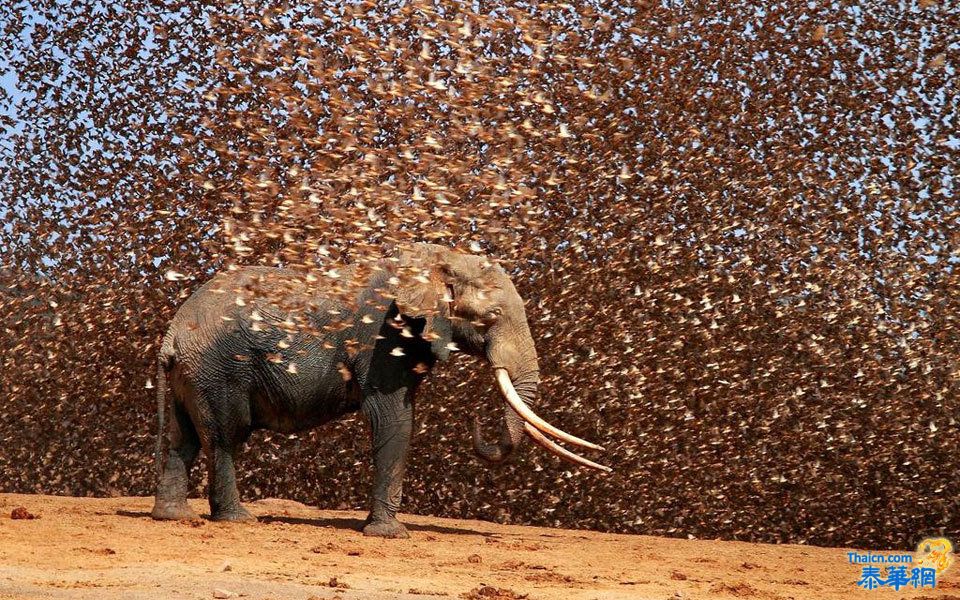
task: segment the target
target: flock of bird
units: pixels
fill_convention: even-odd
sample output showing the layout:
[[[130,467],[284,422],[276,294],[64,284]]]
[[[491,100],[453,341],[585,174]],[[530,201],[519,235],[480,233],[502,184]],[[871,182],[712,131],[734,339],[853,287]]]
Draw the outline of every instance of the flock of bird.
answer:
[[[11,83],[0,95],[0,346],[0,490],[79,494],[152,494],[154,402],[149,380],[163,329],[181,301],[214,272],[230,264],[287,264],[324,287],[351,292],[340,266],[379,257],[385,245],[416,240],[445,244],[502,260],[525,300],[543,371],[541,415],[607,447],[612,475],[583,472],[533,450],[502,467],[488,468],[471,457],[466,422],[479,412],[490,424],[500,414],[487,370],[463,357],[437,369],[422,393],[404,506],[410,512],[651,534],[878,547],[912,547],[921,533],[960,531],[956,451],[960,358],[957,45],[960,11],[936,0],[842,4],[795,2],[349,2],[101,2],[42,0],[0,10],[0,79]],[[257,434],[240,460],[241,494],[251,497],[284,496],[328,507],[363,507],[370,474],[368,434],[359,418],[300,435]]]

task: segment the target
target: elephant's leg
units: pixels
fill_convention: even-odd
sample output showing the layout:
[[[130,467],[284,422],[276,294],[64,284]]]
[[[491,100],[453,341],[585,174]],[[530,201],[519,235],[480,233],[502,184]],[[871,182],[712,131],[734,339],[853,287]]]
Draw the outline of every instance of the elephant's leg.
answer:
[[[371,424],[374,465],[374,481],[371,501],[372,505],[370,514],[363,528],[364,535],[394,538],[409,538],[407,530],[396,518],[402,495],[402,484],[413,427],[413,410],[412,395],[401,390],[393,395],[372,395],[364,399],[364,410]]]
[[[241,390],[228,388],[218,392],[206,394],[207,405],[213,418],[213,426],[210,432],[207,454],[209,489],[209,499],[212,521],[253,521],[257,519],[241,505],[236,481],[235,458],[250,432],[250,420],[248,395]]]
[[[252,521],[257,520],[241,505],[237,487],[234,460],[234,452],[215,443],[210,450],[212,456],[208,457],[209,469],[209,499],[212,519],[216,521]]]
[[[172,415],[168,431],[169,449],[157,491],[155,503],[151,515],[154,519],[167,520],[188,520],[197,519],[197,514],[186,504],[189,487],[189,474],[199,452],[200,444],[197,432],[187,412],[179,402],[175,401],[172,404]]]

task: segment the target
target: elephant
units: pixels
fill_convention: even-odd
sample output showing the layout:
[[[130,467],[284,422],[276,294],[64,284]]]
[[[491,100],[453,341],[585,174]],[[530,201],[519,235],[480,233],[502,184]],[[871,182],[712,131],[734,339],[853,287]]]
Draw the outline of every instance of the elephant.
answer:
[[[275,267],[233,267],[220,272],[194,292],[177,311],[162,341],[157,364],[158,439],[157,454],[159,478],[152,518],[160,520],[196,519],[187,502],[190,470],[202,448],[207,462],[211,519],[233,521],[254,520],[239,498],[233,461],[253,430],[266,429],[287,434],[313,428],[357,410],[364,412],[371,428],[374,472],[370,511],[361,531],[366,535],[395,538],[409,537],[406,528],[396,519],[414,420],[414,398],[418,387],[437,361],[445,361],[454,349],[487,359],[505,401],[500,436],[493,444],[484,441],[477,419],[473,419],[472,436],[475,453],[488,463],[502,462],[519,446],[525,435],[565,460],[603,471],[611,470],[570,451],[550,438],[597,451],[603,448],[558,429],[540,418],[530,407],[538,398],[538,358],[525,314],[524,303],[503,267],[485,257],[431,244],[398,246],[375,261],[359,262],[318,276],[299,269]],[[169,401],[168,452],[161,454],[168,395]],[[353,285],[336,285],[338,281],[360,282]]]

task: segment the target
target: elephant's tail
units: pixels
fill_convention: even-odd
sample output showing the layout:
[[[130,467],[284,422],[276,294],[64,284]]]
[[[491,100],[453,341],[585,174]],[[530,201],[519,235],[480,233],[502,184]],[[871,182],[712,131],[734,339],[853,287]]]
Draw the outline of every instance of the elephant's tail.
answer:
[[[155,453],[155,462],[158,476],[162,476],[163,465],[162,461],[163,439],[165,423],[166,402],[165,398],[167,385],[166,378],[165,359],[162,355],[158,358],[157,365],[157,408],[158,430]]]
[[[157,360],[157,408],[158,430],[155,454],[155,460],[158,476],[162,476],[163,466],[163,439],[165,427],[167,380],[166,376],[174,361],[171,345],[168,341],[169,335],[164,338]]]

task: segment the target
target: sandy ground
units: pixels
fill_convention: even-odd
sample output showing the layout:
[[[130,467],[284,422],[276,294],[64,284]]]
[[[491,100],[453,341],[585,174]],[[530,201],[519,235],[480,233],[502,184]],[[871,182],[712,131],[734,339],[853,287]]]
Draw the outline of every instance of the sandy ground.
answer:
[[[860,591],[854,585],[861,571],[848,563],[844,549],[676,539],[499,525],[489,523],[402,515],[413,536],[408,540],[366,539],[355,530],[364,515],[356,512],[320,511],[292,501],[266,500],[247,505],[260,521],[247,524],[154,522],[147,516],[153,501],[147,498],[96,499],[0,494],[0,599],[155,598],[203,599],[225,597],[271,600],[468,598],[477,600],[646,599],[669,600],[716,598],[796,599],[853,598],[936,598],[960,600],[960,570],[948,572],[936,591],[890,590]],[[12,520],[11,511],[20,505],[40,518],[33,520]],[[204,514],[205,502],[192,501],[198,513]]]

